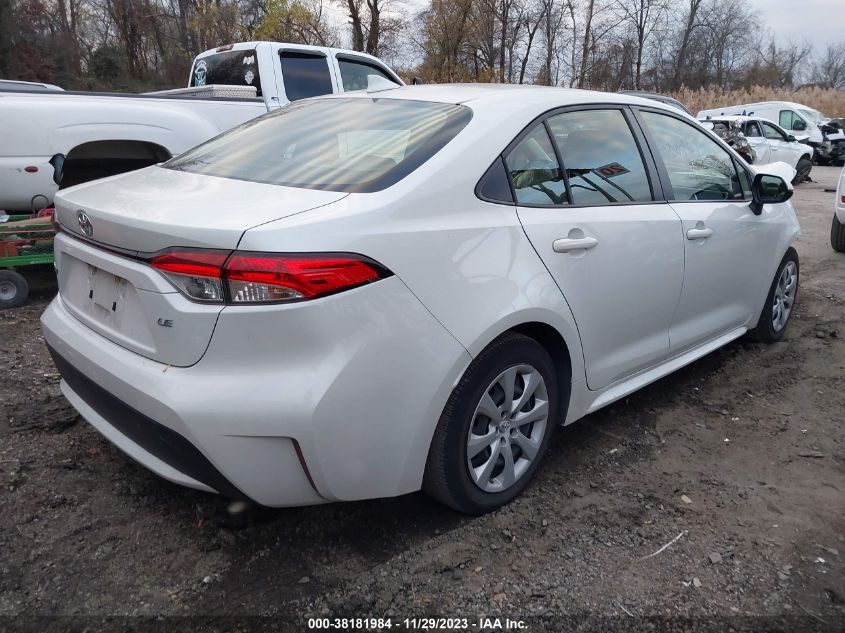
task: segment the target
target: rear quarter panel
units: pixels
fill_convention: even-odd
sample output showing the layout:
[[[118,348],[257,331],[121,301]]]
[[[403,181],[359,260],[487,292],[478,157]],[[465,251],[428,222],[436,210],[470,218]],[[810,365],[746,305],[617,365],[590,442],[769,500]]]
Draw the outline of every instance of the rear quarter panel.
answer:
[[[351,251],[372,257],[393,271],[473,357],[506,330],[523,323],[540,322],[552,326],[561,334],[569,349],[573,382],[584,382],[583,358],[574,318],[561,292],[526,237],[514,206],[488,203],[475,197],[474,187],[493,160],[528,121],[518,118],[503,125],[508,113],[500,112],[489,121],[479,112],[459,136],[413,174],[383,192],[351,195],[337,203],[246,231],[239,246],[240,250],[297,251]],[[498,129],[499,133],[490,135],[489,129]]]

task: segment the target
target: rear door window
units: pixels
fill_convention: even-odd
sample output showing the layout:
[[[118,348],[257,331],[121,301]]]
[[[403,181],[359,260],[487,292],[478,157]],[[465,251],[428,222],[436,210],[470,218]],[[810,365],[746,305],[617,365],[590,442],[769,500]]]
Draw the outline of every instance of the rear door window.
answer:
[[[738,200],[744,197],[744,184],[740,179],[738,168],[729,152],[701,130],[670,116],[642,110],[642,116],[665,166],[673,191],[673,200],[679,201],[700,200]]]
[[[586,110],[559,114],[548,119],[549,127],[558,146],[570,189],[572,204],[579,205],[653,201],[652,193],[645,165],[633,135],[621,110]]]
[[[332,93],[333,87],[327,59],[324,55],[282,50],[280,54],[284,85],[287,98],[291,101]]]
[[[395,79],[389,75],[375,64],[363,60],[338,56],[337,59],[339,67],[344,91],[348,91],[363,90],[367,88],[368,80],[368,75],[377,75],[395,83]]]
[[[233,50],[214,54],[198,59],[194,65],[190,81],[190,87],[199,87],[207,85],[225,85],[252,86],[257,89],[257,97],[262,95],[258,64],[255,48],[244,50]]]
[[[568,202],[565,184],[555,151],[543,123],[538,123],[505,157],[506,168],[509,173],[517,203],[535,206],[559,206]]]

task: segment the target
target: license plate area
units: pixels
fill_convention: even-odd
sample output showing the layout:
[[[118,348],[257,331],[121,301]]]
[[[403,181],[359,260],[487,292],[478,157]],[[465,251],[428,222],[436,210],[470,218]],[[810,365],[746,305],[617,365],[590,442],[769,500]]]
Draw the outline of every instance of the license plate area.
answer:
[[[116,313],[121,306],[125,297],[125,290],[127,283],[124,279],[92,265],[88,264],[88,300],[92,302],[96,309],[109,313]]]
[[[176,366],[188,366],[197,362],[207,348],[222,306],[191,303],[179,294],[159,272],[141,263],[102,251],[59,234],[56,240],[56,257],[60,300],[69,313],[88,328],[121,347],[156,361]]]

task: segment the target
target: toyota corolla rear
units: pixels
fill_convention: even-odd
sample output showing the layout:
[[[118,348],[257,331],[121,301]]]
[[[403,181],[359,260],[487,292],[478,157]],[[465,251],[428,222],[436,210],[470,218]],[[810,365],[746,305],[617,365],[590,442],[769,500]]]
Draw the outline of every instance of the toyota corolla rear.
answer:
[[[418,489],[426,454],[414,440],[424,435],[468,359],[468,354],[385,264],[356,249],[355,235],[338,238],[329,250],[251,250],[242,247],[250,230],[319,210],[329,223],[333,214],[360,213],[370,197],[386,191],[435,155],[468,123],[469,109],[441,103],[360,99],[325,99],[296,105],[225,134],[163,165],[61,191],[56,200],[59,229],[55,244],[59,294],[43,316],[45,338],[62,376],[62,390],[81,415],[124,452],[165,478],[192,487],[273,506],[390,496]]]

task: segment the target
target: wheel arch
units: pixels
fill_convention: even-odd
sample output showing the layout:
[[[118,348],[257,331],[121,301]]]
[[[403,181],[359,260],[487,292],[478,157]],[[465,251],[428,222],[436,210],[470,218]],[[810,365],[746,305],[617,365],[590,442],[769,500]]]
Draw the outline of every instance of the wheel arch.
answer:
[[[518,333],[533,339],[543,346],[552,358],[557,372],[562,401],[566,403],[559,415],[559,424],[573,420],[573,407],[579,409],[572,399],[574,383],[584,380],[584,360],[578,330],[574,321],[566,318],[570,313],[562,314],[557,311],[551,312],[544,309],[536,308],[513,313],[488,330],[468,348],[470,355],[474,358],[501,337],[509,333]]]
[[[564,338],[559,331],[547,323],[536,321],[531,321],[512,327],[503,334],[510,332],[521,334],[538,342],[549,354],[554,364],[557,374],[559,391],[565,408],[560,412],[562,421],[566,419],[568,412],[572,382],[572,366],[571,351]]]
[[[134,158],[153,157],[163,161],[172,157],[171,152],[165,147],[155,142],[135,139],[106,138],[87,141],[78,144],[69,150],[66,155],[66,160],[81,158]]]
[[[74,146],[56,163],[56,156],[51,161],[59,173],[60,189],[103,177],[131,171],[162,162],[171,158],[172,154],[168,148],[152,141],[133,139],[110,138],[110,139],[89,140]]]

